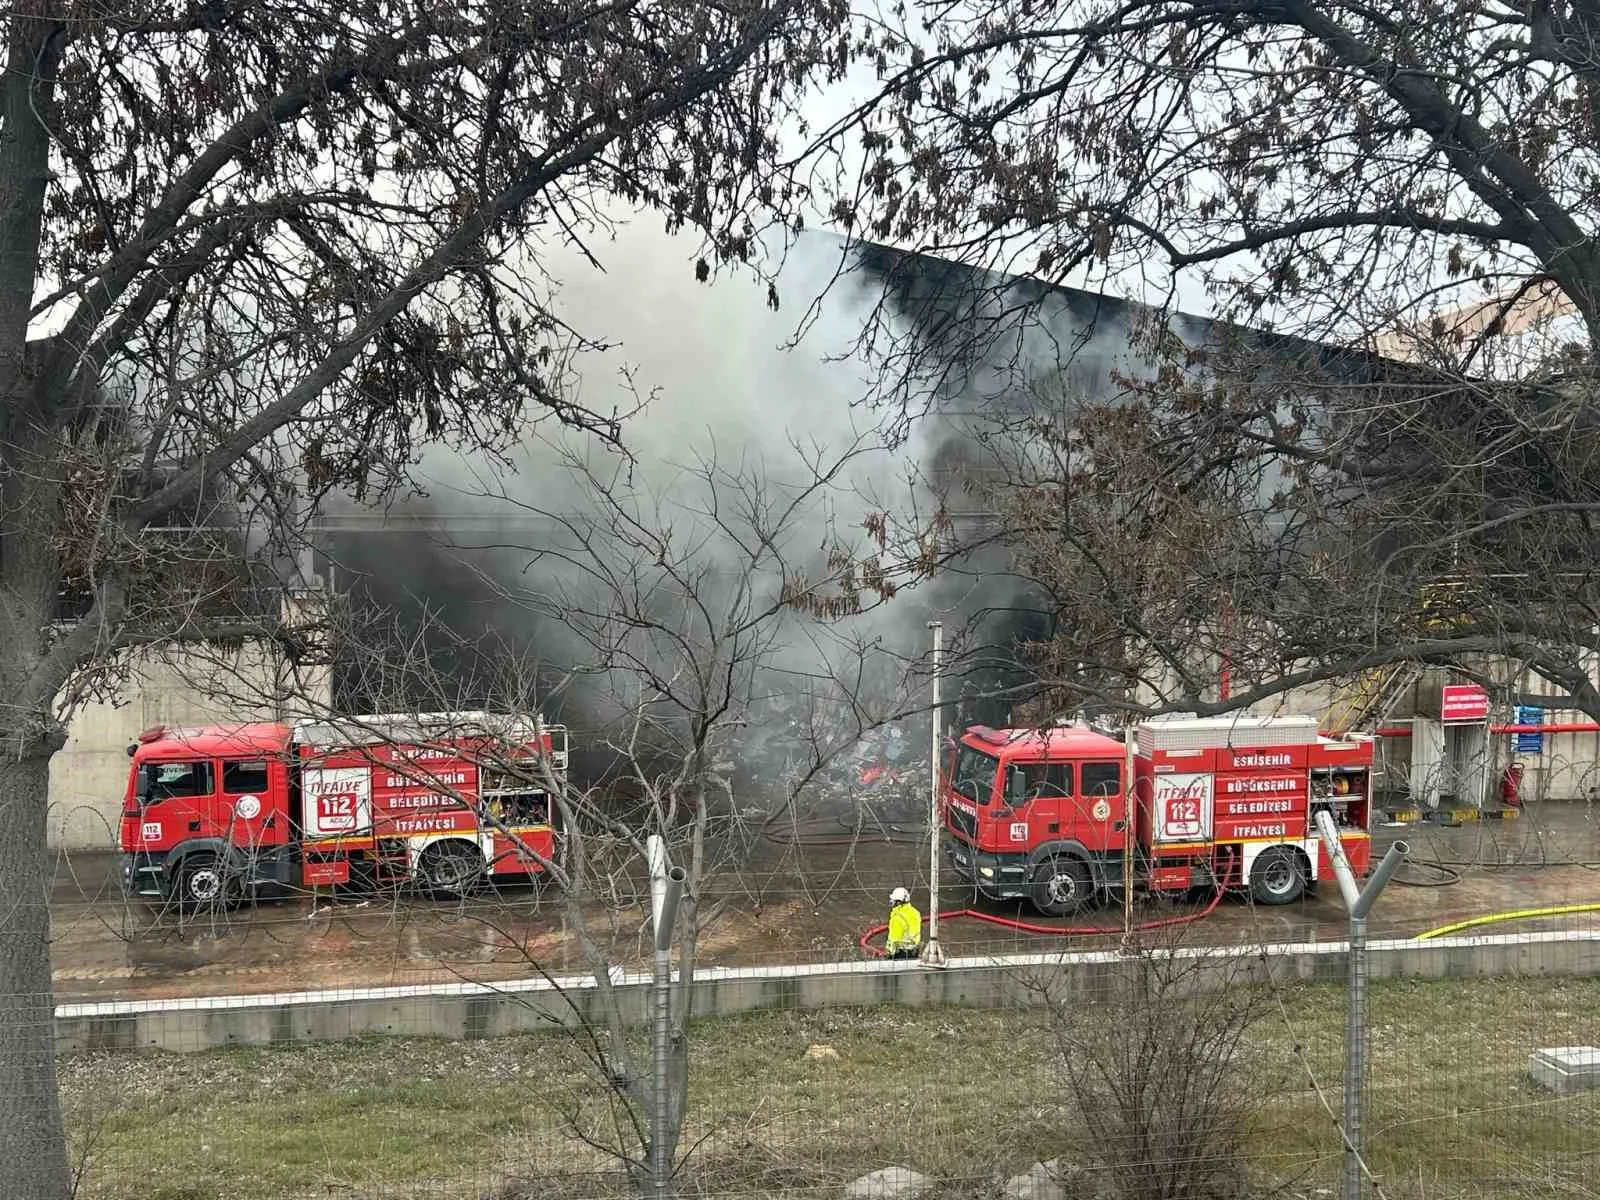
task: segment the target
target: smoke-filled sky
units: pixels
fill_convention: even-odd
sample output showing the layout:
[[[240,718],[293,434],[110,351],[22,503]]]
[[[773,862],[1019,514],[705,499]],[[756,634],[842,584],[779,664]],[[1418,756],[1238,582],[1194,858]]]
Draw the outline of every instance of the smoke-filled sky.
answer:
[[[709,499],[684,468],[711,454],[726,469],[766,479],[779,497],[808,476],[801,455],[829,457],[878,443],[865,368],[826,359],[847,352],[867,309],[861,283],[840,283],[796,350],[785,349],[804,319],[804,307],[826,289],[842,246],[829,238],[805,238],[784,269],[780,311],[768,307],[764,283],[734,275],[709,286],[694,282],[694,246],[638,221],[620,228],[615,240],[590,246],[607,268],[602,275],[573,254],[571,264],[544,264],[562,283],[558,310],[575,331],[613,347],[585,352],[573,363],[577,401],[594,413],[645,407],[626,421],[621,437],[631,462],[592,439],[544,424],[518,449],[513,473],[454,453],[432,452],[418,471],[429,496],[401,506],[401,511],[480,519],[453,532],[454,549],[422,534],[343,537],[333,549],[336,582],[398,607],[427,603],[462,637],[513,643],[554,669],[584,658],[585,647],[547,610],[564,592],[581,590],[588,583],[569,565],[535,557],[546,544],[573,540],[537,513],[580,513],[591,503],[560,451],[583,453],[601,475],[616,472],[662,523],[670,521],[685,540],[704,530],[705,520],[693,513]],[[905,466],[921,452],[915,440],[899,450],[864,451],[841,476],[842,488],[816,497],[791,521],[791,553],[818,559],[831,525],[861,538],[862,516],[905,490]],[[815,639],[790,627],[779,644],[763,651],[768,663],[805,669],[795,659],[815,660]],[[903,614],[854,622],[849,637],[867,637],[906,626]],[[708,536],[698,554],[714,572],[727,540]],[[453,672],[460,666],[438,649],[436,667]],[[725,570],[738,570],[738,555],[729,555]]]
[[[682,466],[712,452],[723,465],[742,464],[780,486],[803,476],[795,443],[822,453],[873,439],[890,411],[873,403],[879,368],[851,351],[885,292],[885,272],[905,264],[904,256],[869,253],[835,282],[845,244],[830,234],[804,234],[789,251],[779,278],[780,309],[768,307],[765,284],[733,273],[709,285],[694,282],[695,246],[663,234],[653,222],[635,221],[590,248],[606,270],[597,271],[577,254],[542,264],[561,282],[557,310],[576,332],[612,346],[583,353],[572,363],[578,399],[590,412],[631,411],[643,395],[649,401],[623,427],[622,440],[632,458],[628,482],[685,531],[702,522],[688,513],[707,499],[686,481]],[[346,536],[332,546],[337,584],[402,609],[428,604],[460,637],[516,644],[550,670],[571,665],[586,653],[565,622],[549,613],[549,598],[583,583],[570,567],[533,556],[556,532],[529,511],[576,513],[589,504],[556,447],[576,448],[608,471],[622,462],[615,452],[545,424],[518,449],[514,474],[458,454],[432,452],[419,471],[429,496],[401,507],[409,513],[477,517],[454,532],[455,548],[422,533]],[[890,337],[921,336],[922,364],[958,367],[939,387],[937,418],[920,419],[920,393],[902,442],[856,459],[837,492],[808,506],[795,522],[794,550],[820,557],[829,521],[860,536],[861,517],[881,505],[902,511],[910,498],[906,475],[928,463],[940,445],[1018,394],[1021,375],[1052,378],[1056,390],[1101,397],[1114,388],[1112,373],[1137,370],[1133,308],[1077,292],[1029,297],[1033,311],[1021,321],[1011,304],[985,293],[968,272],[924,261],[904,289],[894,280],[882,310]],[[896,674],[927,645],[926,620],[937,615],[954,631],[979,611],[1017,604],[1019,585],[1005,575],[1003,556],[993,555],[826,635],[828,639],[882,639],[878,669]],[[819,651],[815,632],[788,623],[763,660],[779,674],[765,690],[784,690],[782,672],[814,669]],[[465,668],[435,645],[433,669],[453,675]],[[921,687],[920,676],[899,691],[902,702]],[[720,554],[714,537],[702,543],[707,560]],[[1003,619],[990,628],[1017,630],[1018,621]]]

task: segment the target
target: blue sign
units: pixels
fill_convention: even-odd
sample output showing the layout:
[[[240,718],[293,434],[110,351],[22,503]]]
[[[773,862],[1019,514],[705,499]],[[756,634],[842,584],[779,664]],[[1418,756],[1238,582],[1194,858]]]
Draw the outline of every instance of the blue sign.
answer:
[[[1540,732],[1524,733],[1520,732],[1512,734],[1512,749],[1515,754],[1540,754],[1543,750],[1544,735]],[[1542,707],[1516,706],[1513,710],[1513,723],[1518,726],[1539,725],[1543,724],[1545,711]]]

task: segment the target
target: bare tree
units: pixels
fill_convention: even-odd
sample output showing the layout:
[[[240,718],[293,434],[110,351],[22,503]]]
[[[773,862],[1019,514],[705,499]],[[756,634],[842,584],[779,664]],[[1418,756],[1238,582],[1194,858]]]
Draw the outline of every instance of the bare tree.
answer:
[[[0,1159],[30,1165],[11,1181],[19,1199],[61,1200],[70,1185],[53,1080],[44,860],[46,774],[67,715],[55,705],[121,646],[258,626],[248,612],[195,613],[164,598],[148,566],[156,529],[212,522],[218,504],[257,542],[331,486],[370,496],[397,485],[423,441],[445,441],[491,455],[541,415],[617,439],[616,418],[587,412],[566,389],[564,349],[582,337],[562,324],[540,265],[557,246],[576,247],[618,204],[651,208],[706,237],[699,275],[749,255],[763,212],[784,212],[794,190],[771,169],[777,126],[808,79],[837,70],[841,9],[829,3],[526,6],[382,5],[145,4],[115,11],[52,0],[18,0],[3,7],[5,76],[0,88],[0,547],[1,668],[8,766],[0,793],[0,870],[11,898],[0,918]],[[55,623],[57,595],[65,583],[83,596],[71,625]]]
[[[724,462],[710,451],[678,466],[649,467],[569,441],[554,449],[547,467],[563,505],[535,508],[506,489],[480,498],[531,518],[536,534],[525,549],[499,542],[491,564],[462,550],[459,566],[475,571],[483,593],[560,622],[578,637],[560,673],[525,647],[472,645],[472,632],[436,624],[401,644],[391,614],[355,612],[338,605],[323,620],[379,711],[394,713],[490,711],[530,723],[536,710],[585,712],[584,740],[606,749],[606,769],[591,777],[557,774],[512,739],[481,739],[480,717],[429,718],[428,743],[472,742],[468,755],[510,789],[548,796],[558,839],[554,854],[518,831],[518,822],[495,804],[403,755],[381,755],[386,767],[468,809],[538,862],[551,888],[477,902],[495,867],[473,854],[470,871],[416,881],[461,901],[461,918],[515,949],[518,913],[557,912],[594,984],[593,999],[571,997],[570,1029],[594,1069],[589,1088],[566,1106],[570,1130],[643,1197],[664,1195],[656,1186],[656,1109],[667,1112],[664,1158],[675,1175],[689,1169],[688,1048],[699,940],[719,919],[769,813],[804,813],[806,772],[743,792],[734,760],[774,691],[805,698],[805,708],[854,714],[842,730],[805,724],[790,734],[796,759],[822,765],[871,717],[863,682],[872,671],[904,671],[902,657],[869,655],[871,640],[852,626],[872,623],[921,568],[894,555],[878,517],[852,485],[887,461],[879,444],[865,437],[837,449],[798,446],[794,463]],[[669,1059],[661,1073],[612,980],[616,967],[639,967],[648,839],[663,838],[671,860],[688,874],[676,932]],[[304,694],[285,698],[292,711],[370,739],[375,757],[401,744],[391,730],[364,727]],[[473,651],[497,667],[492,679],[455,680],[435,665],[441,646]],[[522,945],[525,963],[554,981],[558,970],[543,951]],[[897,677],[878,686],[893,709],[897,687],[916,687]]]
[[[665,1162],[681,1166],[688,1082],[688,1031],[700,933],[720,916],[720,905],[707,904],[706,885],[718,872],[735,868],[750,844],[749,820],[796,800],[777,780],[756,797],[736,794],[734,766],[740,740],[774,688],[810,695],[819,704],[854,709],[860,693],[861,643],[833,636],[852,621],[867,619],[916,578],[917,564],[890,558],[870,512],[853,532],[839,515],[852,509],[851,476],[882,452],[869,438],[839,448],[797,447],[797,463],[787,469],[742,456],[727,463],[710,451],[670,470],[655,487],[636,480],[628,464],[567,449],[560,455],[583,500],[573,508],[536,510],[554,529],[544,545],[529,550],[526,577],[537,582],[520,600],[561,618],[582,640],[590,701],[610,711],[607,737],[631,803],[626,815],[570,792],[565,802],[576,829],[602,816],[605,835],[621,839],[637,869],[650,834],[664,838],[672,861],[688,873],[678,932],[669,1061],[663,1074],[624,1036],[623,1015],[604,982],[613,960],[591,941],[583,947],[602,995],[603,1039],[593,1042],[594,1059],[617,1100],[603,1128],[581,1121],[574,1128],[627,1167],[641,1195],[650,1195],[652,1107],[667,1106]],[[569,841],[565,895],[574,924],[594,892],[581,886],[585,844]],[[801,731],[796,748],[818,762],[837,749]],[[653,1095],[651,1078],[667,1079],[668,1096]]]
[[[918,244],[989,276],[911,264],[922,282],[890,289],[920,328],[878,319],[867,332],[905,406],[919,388],[941,397],[972,358],[996,358],[1014,396],[1041,385],[1043,462],[1017,480],[1026,496],[996,503],[1030,531],[1023,574],[1070,596],[1047,656],[1052,663],[1095,664],[1095,689],[1119,673],[1118,702],[1145,683],[1164,707],[1218,705],[1217,662],[1232,664],[1231,706],[1304,684],[1405,660],[1482,667],[1485,654],[1537,673],[1594,715],[1596,493],[1594,352],[1600,338],[1600,281],[1592,186],[1595,23],[1580,4],[1488,9],[1426,5],[1400,22],[1356,4],[998,3],[955,4],[927,27],[905,13],[873,30],[884,87],[831,130],[864,149],[838,158],[837,216],[865,235]],[[1137,313],[1145,370],[1086,389],[1073,371],[1095,352],[1093,331],[1053,317],[1070,282],[1211,306],[1221,323]],[[1505,339],[1536,299],[1543,315],[1514,347]],[[1111,306],[1099,318],[1117,326],[1130,306]],[[1140,559],[1141,538],[1162,548]]]
[[[1600,324],[1589,165],[1600,131],[1586,102],[1594,87],[1595,24],[1580,4],[1482,10],[1430,3],[1402,24],[1358,5],[1324,2],[1243,5],[1139,0],[1111,9],[1071,0],[1041,5],[983,1],[950,7],[935,27],[890,21],[876,28],[884,88],[838,124],[867,134],[864,170],[846,175],[837,215],[871,237],[920,240],[969,260],[1027,270],[1042,281],[1067,281],[1092,263],[1108,274],[1131,268],[1210,283],[1227,317],[1262,315],[1299,334],[1342,342],[1397,318],[1413,328],[1440,307],[1497,293],[1518,296],[1550,285],[1582,319],[1579,344],[1593,345]],[[1492,322],[1461,322],[1479,347]],[[1463,344],[1461,366],[1479,352]]]
[[[1261,1061],[1250,1042],[1275,1000],[1263,960],[1237,952],[1187,947],[1175,930],[1143,935],[1124,958],[1108,966],[1093,997],[1051,995],[1042,981],[1064,1092],[1074,1111],[1063,1174],[1074,1172],[1084,1193],[1121,1200],[1234,1200],[1275,1190],[1250,1177],[1249,1140],[1282,1086],[1279,1065]]]
[[[1020,649],[1037,681],[1040,712],[1099,705],[1115,709],[1218,711],[1406,663],[1450,665],[1512,689],[1525,671],[1544,677],[1591,715],[1600,709],[1592,667],[1600,646],[1586,501],[1557,499],[1532,514],[1518,496],[1589,496],[1597,467],[1593,439],[1561,438],[1535,448],[1528,440],[1539,419],[1525,391],[1485,389],[1471,396],[1432,389],[1415,395],[1378,383],[1333,399],[1299,431],[1271,435],[1272,383],[1231,382],[1192,404],[1151,384],[1113,402],[1042,397],[1035,412],[989,432],[969,468],[1009,547],[1006,566],[1053,617],[1053,633]],[[1254,359],[1266,376],[1271,359]]]

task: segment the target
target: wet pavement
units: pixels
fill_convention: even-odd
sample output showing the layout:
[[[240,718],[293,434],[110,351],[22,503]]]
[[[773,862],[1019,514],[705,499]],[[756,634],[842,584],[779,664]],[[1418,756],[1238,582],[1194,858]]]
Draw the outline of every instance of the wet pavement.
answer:
[[[559,893],[521,886],[464,903],[388,897],[361,904],[306,897],[264,902],[218,916],[184,920],[121,897],[114,855],[77,854],[60,858],[52,900],[57,1000],[146,998],[501,979],[582,972],[586,967]],[[859,936],[884,918],[890,888],[908,885],[924,908],[929,878],[926,841],[901,832],[849,841],[841,830],[811,826],[805,843],[766,837],[709,875],[701,893],[700,962],[721,965],[781,965],[860,958]],[[1600,901],[1600,812],[1585,804],[1550,804],[1526,810],[1518,821],[1378,829],[1378,853],[1399,836],[1411,846],[1411,860],[1368,922],[1370,937],[1401,937],[1488,912]],[[941,941],[951,956],[1110,945],[1120,934],[1120,909],[1070,921],[1050,921],[1019,905],[978,901],[944,870],[941,909],[965,909],[1055,928],[1093,926],[1106,935],[1049,936],[967,919],[941,922]],[[1183,932],[1189,945],[1342,938],[1343,909],[1331,881],[1304,901],[1280,908],[1255,907],[1233,896]],[[622,966],[641,966],[648,958],[648,920],[639,879],[625,880],[621,905],[589,905],[583,922],[590,939]],[[1492,926],[1491,931],[1600,927],[1600,913]],[[1163,921],[1195,911],[1194,905],[1150,901],[1136,906],[1136,920]]]

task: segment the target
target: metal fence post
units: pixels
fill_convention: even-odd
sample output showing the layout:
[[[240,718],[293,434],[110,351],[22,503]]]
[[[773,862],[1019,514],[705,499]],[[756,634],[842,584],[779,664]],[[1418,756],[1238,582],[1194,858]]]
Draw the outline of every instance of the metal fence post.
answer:
[[[928,917],[928,937],[921,953],[922,962],[931,966],[945,966],[946,960],[938,939],[938,926],[941,853],[942,805],[940,767],[942,724],[941,720],[943,651],[942,622],[929,620],[928,627],[932,634],[931,724],[929,853],[930,859],[930,905]]]
[[[1377,898],[1406,857],[1409,848],[1403,840],[1392,844],[1363,889],[1358,887],[1340,841],[1331,813],[1325,808],[1314,815],[1318,831],[1325,846],[1349,914],[1347,988],[1348,1009],[1346,1026],[1343,1101],[1344,1166],[1342,1200],[1360,1200],[1363,1191],[1361,1181],[1364,1165],[1363,1130],[1363,1085],[1365,1074],[1365,1006],[1367,975],[1366,919]]]
[[[671,1116],[669,1094],[671,951],[676,922],[676,914],[687,874],[682,867],[668,867],[664,839],[652,834],[646,842],[650,873],[654,943],[654,967],[652,985],[652,1080],[650,1124],[649,1169],[654,1195],[661,1200],[669,1194],[673,1164],[668,1149]]]

